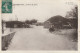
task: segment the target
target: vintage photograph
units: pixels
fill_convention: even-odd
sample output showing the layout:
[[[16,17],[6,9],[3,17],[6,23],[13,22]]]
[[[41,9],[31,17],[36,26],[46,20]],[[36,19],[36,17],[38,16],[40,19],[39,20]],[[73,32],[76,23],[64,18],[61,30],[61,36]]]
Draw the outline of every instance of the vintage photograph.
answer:
[[[2,51],[26,51],[31,50],[38,51],[42,50],[40,51],[77,51],[78,49],[78,5],[77,0],[19,0],[17,3],[17,0],[2,0],[2,5],[1,7],[2,11],[1,18],[2,28],[1,43],[1,47]]]

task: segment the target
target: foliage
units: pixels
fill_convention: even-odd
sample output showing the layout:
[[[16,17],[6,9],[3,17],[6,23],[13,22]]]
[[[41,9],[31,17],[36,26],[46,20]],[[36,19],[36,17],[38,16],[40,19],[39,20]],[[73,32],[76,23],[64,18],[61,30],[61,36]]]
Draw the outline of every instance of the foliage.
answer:
[[[33,20],[26,20],[25,22],[26,24],[30,24],[37,23],[37,20],[35,19],[31,19]]]
[[[51,22],[49,23],[52,23],[56,28],[60,28],[64,25],[69,24],[67,23],[68,21],[69,20],[59,15],[55,16],[54,16],[47,20]]]
[[[78,28],[78,9],[77,5],[70,11],[66,13],[68,14],[64,17],[71,19],[70,20],[72,27],[77,28]]]

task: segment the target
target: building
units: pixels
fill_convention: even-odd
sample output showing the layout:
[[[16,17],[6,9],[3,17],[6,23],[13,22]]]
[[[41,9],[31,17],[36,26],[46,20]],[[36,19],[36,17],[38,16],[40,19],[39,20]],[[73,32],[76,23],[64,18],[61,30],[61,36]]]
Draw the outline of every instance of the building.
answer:
[[[48,21],[45,21],[43,25],[44,25],[44,28],[50,28],[52,24]]]
[[[9,28],[19,28],[23,27],[24,23],[25,22],[17,21],[7,21],[6,23],[6,27]]]

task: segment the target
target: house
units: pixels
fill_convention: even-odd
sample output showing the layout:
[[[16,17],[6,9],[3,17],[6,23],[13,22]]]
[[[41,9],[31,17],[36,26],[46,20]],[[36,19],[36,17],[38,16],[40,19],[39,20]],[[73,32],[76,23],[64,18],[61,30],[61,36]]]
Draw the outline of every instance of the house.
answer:
[[[9,28],[19,28],[23,27],[24,23],[20,21],[7,21],[6,23],[6,27]]]
[[[43,25],[44,25],[44,28],[50,28],[52,24],[48,21],[45,21]]]

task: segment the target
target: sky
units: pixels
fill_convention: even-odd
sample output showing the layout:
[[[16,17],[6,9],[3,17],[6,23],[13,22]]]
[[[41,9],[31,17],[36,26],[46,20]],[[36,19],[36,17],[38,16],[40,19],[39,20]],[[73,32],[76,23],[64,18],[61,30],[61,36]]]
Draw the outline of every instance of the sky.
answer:
[[[53,16],[60,15],[64,17],[65,17],[66,13],[72,9],[74,5],[78,4],[77,3],[77,0],[13,0],[12,4],[13,2],[13,12],[11,13],[3,13],[2,15],[2,19],[7,21],[12,20],[17,20],[18,18],[19,21],[23,21],[27,20],[36,19],[40,22],[44,22],[45,21],[51,17]],[[35,5],[32,5],[33,4]]]

